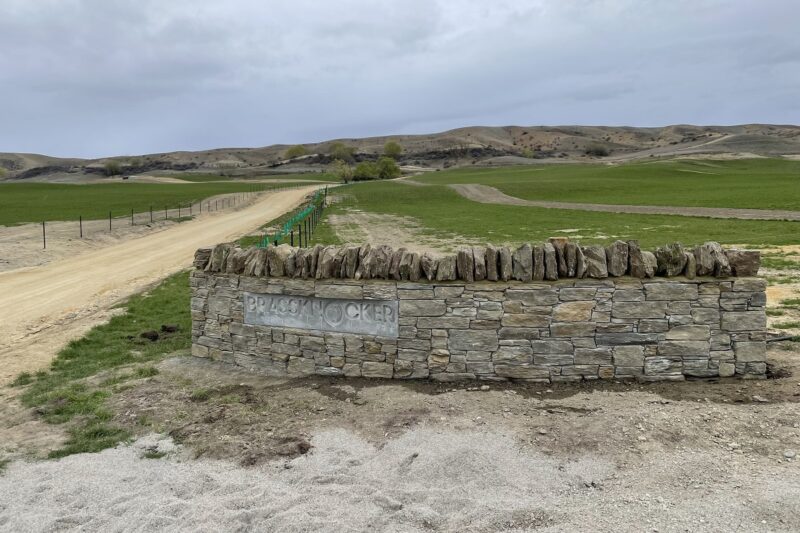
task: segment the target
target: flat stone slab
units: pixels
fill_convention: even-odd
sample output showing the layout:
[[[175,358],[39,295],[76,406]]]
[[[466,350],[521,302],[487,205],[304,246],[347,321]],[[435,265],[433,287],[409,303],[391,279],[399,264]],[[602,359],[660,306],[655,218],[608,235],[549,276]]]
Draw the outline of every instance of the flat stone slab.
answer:
[[[365,300],[309,297],[303,296],[243,292],[244,324],[271,326],[345,333],[366,334],[384,337],[397,338],[399,334],[399,318],[398,301]]]

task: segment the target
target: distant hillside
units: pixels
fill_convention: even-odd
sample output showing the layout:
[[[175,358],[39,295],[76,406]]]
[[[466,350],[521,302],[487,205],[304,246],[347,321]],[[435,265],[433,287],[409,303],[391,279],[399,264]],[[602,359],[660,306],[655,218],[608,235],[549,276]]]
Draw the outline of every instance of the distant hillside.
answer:
[[[401,164],[437,168],[463,165],[522,164],[549,162],[604,161],[615,162],[655,157],[776,157],[800,155],[800,126],[761,124],[733,126],[703,126],[681,125],[652,128],[588,126],[546,126],[466,127],[440,133],[419,135],[396,135],[358,139],[338,139],[305,145],[310,155],[286,161],[284,154],[289,145],[275,145],[259,148],[228,148],[191,152],[174,152],[91,160],[55,158],[33,154],[0,153],[1,180],[74,181],[104,178],[104,164],[111,160],[116,160],[127,174],[191,171],[215,172],[233,175],[271,174],[321,171],[331,160],[329,153],[332,145],[338,141],[354,148],[356,161],[375,159],[382,151],[386,140],[395,140],[404,147]]]

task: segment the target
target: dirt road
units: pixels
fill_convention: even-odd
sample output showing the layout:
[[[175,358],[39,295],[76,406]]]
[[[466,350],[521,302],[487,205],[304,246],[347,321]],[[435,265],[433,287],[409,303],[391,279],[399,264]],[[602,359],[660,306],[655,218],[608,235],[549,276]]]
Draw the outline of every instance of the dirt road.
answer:
[[[164,230],[34,268],[19,269],[0,273],[0,385],[6,383],[22,371],[35,371],[46,366],[55,354],[66,342],[83,334],[94,325],[107,319],[112,305],[168,275],[188,267],[197,248],[231,240],[256,229],[262,224],[299,205],[306,194],[315,189],[314,185],[292,190],[266,194],[259,200],[234,212],[214,213],[202,218],[170,227]]]
[[[800,212],[794,211],[749,209],[692,207],[674,206],[648,206],[542,201],[527,200],[507,195],[494,187],[478,184],[455,184],[449,186],[466,198],[480,203],[516,205],[547,208],[605,212],[689,216],[731,219],[800,221]]]

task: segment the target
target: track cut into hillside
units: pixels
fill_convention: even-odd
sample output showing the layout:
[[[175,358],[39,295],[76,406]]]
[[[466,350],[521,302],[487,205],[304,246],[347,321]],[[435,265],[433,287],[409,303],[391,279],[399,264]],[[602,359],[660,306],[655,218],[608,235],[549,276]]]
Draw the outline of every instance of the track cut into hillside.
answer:
[[[800,221],[800,211],[723,208],[668,206],[653,206],[585,203],[526,200],[508,195],[493,187],[480,184],[453,184],[449,186],[465,198],[480,203],[526,206],[543,208],[638,214],[649,214],[751,220],[771,220]]]

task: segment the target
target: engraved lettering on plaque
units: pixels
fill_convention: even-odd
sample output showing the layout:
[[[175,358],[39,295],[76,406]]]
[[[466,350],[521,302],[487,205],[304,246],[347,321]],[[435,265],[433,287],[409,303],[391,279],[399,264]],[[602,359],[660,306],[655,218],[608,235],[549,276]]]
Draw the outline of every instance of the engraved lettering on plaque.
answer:
[[[398,301],[358,300],[337,299],[275,294],[261,294],[245,292],[244,297],[245,324],[250,324],[335,332],[365,334],[387,337],[398,337]]]

